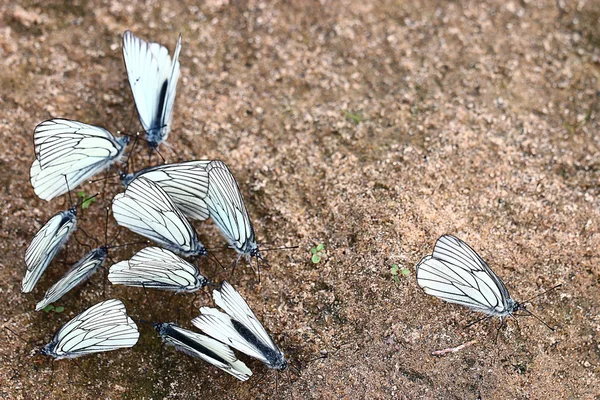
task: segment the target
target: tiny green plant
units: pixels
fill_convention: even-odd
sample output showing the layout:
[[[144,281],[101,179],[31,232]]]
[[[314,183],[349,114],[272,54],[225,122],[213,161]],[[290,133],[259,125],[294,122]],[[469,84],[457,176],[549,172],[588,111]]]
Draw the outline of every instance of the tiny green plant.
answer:
[[[590,118],[592,113],[591,109],[586,112],[586,113],[584,117],[578,122],[577,122],[573,125],[572,125],[565,121],[563,121],[563,127],[568,130],[571,135],[574,135],[578,129],[582,127]]]
[[[85,192],[83,191],[79,191],[78,193],[77,191],[77,196],[85,200],[82,203],[82,209],[86,209],[89,208],[92,203],[96,201],[96,198],[87,196]]]
[[[311,261],[315,264],[321,263],[320,262],[322,258],[322,254],[320,254],[324,251],[325,247],[323,243],[321,243],[316,246],[311,248],[310,253],[311,251],[312,256],[311,257]]]
[[[359,124],[363,118],[363,117],[362,113],[353,113],[349,111],[343,110],[343,112],[346,117],[347,118],[352,121],[356,124]]]
[[[44,312],[48,313],[50,312],[61,313],[66,309],[62,306],[57,306],[55,307],[54,305],[50,304],[43,309]]]
[[[399,286],[399,277],[400,275],[405,276],[405,277],[410,275],[410,271],[408,268],[404,267],[400,268],[397,264],[392,264],[390,271],[391,274],[395,284]]]

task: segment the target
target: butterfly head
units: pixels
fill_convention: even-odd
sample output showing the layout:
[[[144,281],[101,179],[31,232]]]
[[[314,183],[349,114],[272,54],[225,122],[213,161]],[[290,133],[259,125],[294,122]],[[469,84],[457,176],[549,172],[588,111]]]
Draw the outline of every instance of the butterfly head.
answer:
[[[40,350],[39,348],[39,353],[43,355],[54,357],[55,357],[55,351],[54,353],[55,345],[54,341],[53,341],[43,346]]]

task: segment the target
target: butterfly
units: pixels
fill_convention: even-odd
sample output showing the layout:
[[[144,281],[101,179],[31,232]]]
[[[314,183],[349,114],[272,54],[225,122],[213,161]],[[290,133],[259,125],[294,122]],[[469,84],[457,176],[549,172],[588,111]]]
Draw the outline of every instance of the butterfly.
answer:
[[[179,292],[192,292],[196,291],[209,283],[207,279],[199,273],[196,267],[168,250],[155,247],[147,247],[136,253],[131,259],[119,262],[110,267],[108,278],[112,284],[122,284],[128,286],[161,289]]]
[[[172,60],[166,47],[157,43],[147,42],[135,36],[129,29],[123,36],[123,55],[130,85],[140,120],[147,137],[147,141],[151,150],[156,149],[158,145],[167,139],[171,128],[171,122],[177,84],[180,73],[180,64],[178,60],[181,49],[182,40],[180,34]]]
[[[241,361],[237,359],[235,355],[229,346],[207,336],[182,328],[175,324],[171,323],[157,323],[154,327],[166,344],[174,346],[178,350],[193,357],[201,359],[215,366],[232,375],[241,381],[247,381],[252,374],[251,370]]]
[[[127,136],[116,138],[106,129],[76,121],[64,119],[51,119],[38,124],[34,131],[34,141],[35,159],[30,169],[30,180],[35,192],[41,199],[50,200],[76,187],[84,181],[107,168],[115,162],[119,161],[129,141]]]
[[[58,300],[73,288],[85,281],[101,267],[108,255],[108,246],[102,246],[91,251],[74,265],[71,268],[63,277],[50,288],[46,292],[43,299],[37,303],[35,310],[38,311],[43,309],[50,304]]]
[[[211,161],[201,161],[197,160],[193,161],[171,164],[166,164],[147,168],[133,174],[121,173],[121,179],[126,187],[135,177],[142,176],[158,184],[169,196],[175,205],[189,218],[203,221],[209,217],[209,211],[205,199],[208,193],[209,182],[206,167]]]
[[[224,281],[220,290],[213,290],[213,298],[216,304],[223,309],[226,314],[214,308],[204,307],[200,308],[201,315],[193,319],[192,323],[211,337],[263,362],[267,367],[280,371],[289,367],[283,353],[275,344],[242,297],[229,283]]]
[[[41,353],[53,357],[54,359],[73,358],[95,353],[131,347],[137,343],[139,336],[138,328],[134,322],[127,314],[124,304],[120,300],[112,299],[94,305],[65,324],[55,335],[51,342],[46,345],[41,349]]]
[[[222,161],[216,160],[209,163],[206,168],[209,180],[208,191],[208,195],[205,200],[209,210],[210,216],[228,242],[236,251],[240,257],[244,256],[249,258],[254,257],[267,263],[260,253],[256,240],[254,229],[245,206],[244,201],[237,182],[228,168]]]
[[[416,272],[418,285],[427,293],[448,302],[463,305],[475,311],[487,314],[485,318],[500,317],[503,324],[505,317],[509,316],[514,318],[515,312],[522,311],[535,317],[550,329],[554,330],[543,321],[526,309],[524,303],[520,303],[512,299],[502,280],[494,273],[483,259],[465,242],[451,235],[443,235],[437,240],[432,255],[425,256],[416,267]]]
[[[68,210],[57,213],[51,218],[45,224],[36,234],[26,251],[25,256],[25,262],[27,269],[22,284],[22,292],[27,293],[31,292],[43,273],[72,233],[76,228],[77,217],[76,216],[76,207],[73,207]]]
[[[161,187],[150,179],[141,176],[130,182],[125,191],[115,196],[112,202],[112,213],[118,224],[152,240],[171,250],[187,256],[209,255],[206,249],[199,241],[196,232],[187,219]]]

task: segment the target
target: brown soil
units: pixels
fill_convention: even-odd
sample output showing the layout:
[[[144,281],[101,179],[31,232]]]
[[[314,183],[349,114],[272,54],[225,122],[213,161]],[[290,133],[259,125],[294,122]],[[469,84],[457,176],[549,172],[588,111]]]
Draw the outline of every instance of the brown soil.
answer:
[[[2,324],[29,340],[27,344],[2,328],[0,398],[237,398],[364,398],[499,399],[598,398],[600,353],[599,246],[600,139],[597,115],[600,68],[600,1],[527,0],[517,1],[287,1],[271,2],[212,0],[200,3],[188,0],[167,2],[55,1],[0,1],[0,117],[1,152],[0,290],[4,305]],[[126,29],[173,48],[178,34],[183,33],[182,66],[169,151],[163,148],[166,159],[223,159],[237,175],[262,246],[300,245],[294,250],[267,253],[272,268],[262,272],[260,284],[248,266],[239,267],[232,280],[289,358],[303,364],[300,375],[279,375],[279,393],[275,393],[275,377],[259,363],[246,359],[256,376],[244,384],[214,368],[161,345],[153,329],[141,323],[141,340],[131,349],[52,363],[34,353],[62,324],[87,307],[109,297],[122,298],[134,318],[174,320],[189,327],[191,297],[177,296],[167,306],[168,293],[152,291],[148,302],[141,290],[104,286],[102,274],[60,300],[64,313],[33,312],[35,304],[65,269],[59,256],[30,295],[20,294],[24,252],[33,235],[52,214],[67,207],[66,195],[49,203],[36,198],[28,182],[28,170],[33,159],[32,130],[37,123],[52,116],[62,116],[125,131],[139,129],[121,55],[121,35]],[[557,329],[552,332],[531,317],[509,322],[495,341],[497,320],[463,328],[478,315],[423,294],[414,280],[414,266],[443,233],[453,233],[472,245],[507,283],[513,297],[523,301],[562,281],[564,288],[537,299],[533,311]],[[80,225],[95,238],[104,237],[103,208],[121,188],[113,179],[105,196],[84,213]],[[214,248],[224,243],[210,223],[196,225],[204,243]],[[430,352],[474,340],[477,344],[438,358]],[[309,248],[324,242],[327,255],[320,264],[311,263]],[[203,262],[202,271],[216,282],[230,275]],[[412,272],[395,284],[389,270],[394,262]],[[68,261],[79,258],[87,249],[71,240]],[[129,258],[135,247],[112,252],[114,260]],[[234,260],[234,253],[221,252],[218,256],[225,265]],[[196,297],[193,305],[209,304],[208,295]],[[305,363],[325,351],[328,359]],[[138,237],[128,232],[119,241],[134,241]],[[90,194],[102,184],[83,186]],[[96,245],[80,233],[78,240]]]

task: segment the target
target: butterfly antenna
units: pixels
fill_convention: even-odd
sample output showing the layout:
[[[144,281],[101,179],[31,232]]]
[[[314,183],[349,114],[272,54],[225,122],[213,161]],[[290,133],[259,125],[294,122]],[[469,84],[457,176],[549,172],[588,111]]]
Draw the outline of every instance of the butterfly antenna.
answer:
[[[141,244],[147,244],[151,242],[147,240],[144,241],[134,242],[133,242],[122,244],[114,246],[110,246],[111,249],[114,249],[128,246],[132,245]]]
[[[65,183],[66,183],[69,200],[70,205],[69,208],[73,207],[73,203],[71,195],[71,193],[68,182],[68,179],[66,175],[63,175],[65,179]]]
[[[100,181],[105,181],[109,179],[116,178],[120,177],[120,175],[113,175],[109,176],[106,176],[102,178],[98,178],[93,180],[88,180],[88,183],[94,183]]]
[[[10,328],[5,326],[4,328],[14,335],[16,337],[29,345],[33,346],[35,345],[31,342],[22,337],[22,336],[14,331]]]
[[[527,315],[534,317],[536,319],[553,332],[555,331],[555,329],[549,326],[545,321],[535,314],[530,311],[526,309],[523,309],[523,311],[527,313]]]
[[[561,283],[541,293],[536,295],[525,301],[520,304],[522,305],[528,303],[537,298],[561,287],[562,287],[563,284]]]
[[[104,240],[104,245],[107,246],[108,246],[108,227],[109,211],[109,207],[106,207],[105,227]]]
[[[295,246],[285,246],[274,248],[261,249],[260,251],[262,252],[267,251],[281,250],[285,250],[296,249],[300,247],[297,245]]]
[[[211,252],[207,252],[206,257],[207,255],[207,259],[212,261],[216,263],[215,264],[219,266],[224,270],[225,268],[222,264]]]
[[[146,288],[144,283],[142,283],[143,291],[144,289],[145,296],[150,308],[151,314],[154,320],[157,321],[159,321],[158,320],[155,315],[150,301],[149,298]]]

